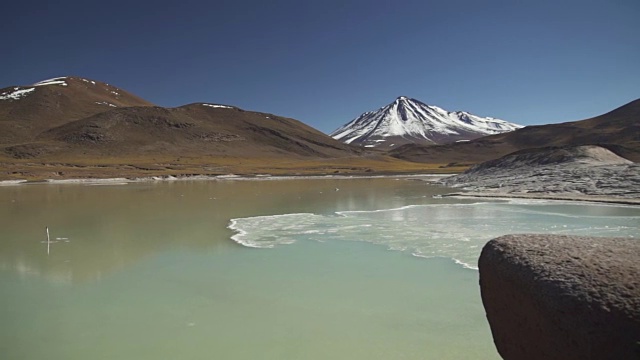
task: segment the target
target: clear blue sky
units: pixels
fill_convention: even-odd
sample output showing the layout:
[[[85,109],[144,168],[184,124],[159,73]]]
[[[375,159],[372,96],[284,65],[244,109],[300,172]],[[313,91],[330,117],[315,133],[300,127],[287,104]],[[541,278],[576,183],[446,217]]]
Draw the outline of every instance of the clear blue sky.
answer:
[[[128,1],[6,1],[0,10],[0,29],[3,44],[0,56],[0,87],[28,84],[54,76],[75,75],[108,82],[162,106],[177,106],[195,102],[215,102],[296,118],[327,133],[366,111],[377,109],[403,94],[449,110],[465,110],[479,115],[497,117],[527,125],[577,120],[601,114],[640,97],[640,0],[428,1],[424,0],[368,1],[297,1],[283,0],[261,1]]]

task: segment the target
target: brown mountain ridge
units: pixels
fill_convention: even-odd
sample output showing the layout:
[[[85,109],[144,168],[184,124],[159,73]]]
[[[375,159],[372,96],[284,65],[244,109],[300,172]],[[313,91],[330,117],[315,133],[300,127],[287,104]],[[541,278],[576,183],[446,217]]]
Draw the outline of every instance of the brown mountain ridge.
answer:
[[[431,165],[405,162],[379,153],[367,153],[364,149],[343,143],[297,120],[272,114],[244,110],[233,106],[207,103],[196,103],[173,108],[160,107],[114,86],[92,80],[76,77],[64,77],[46,80],[29,86],[15,86],[0,90],[0,171],[0,178],[6,178],[91,177],[104,177],[161,175],[249,173],[310,174],[381,172],[423,172],[435,167]]]
[[[53,177],[128,177],[195,174],[294,174],[458,172],[470,164],[491,160],[519,150],[555,146],[600,145],[632,161],[640,162],[640,100],[634,101],[606,114],[582,121],[526,127],[512,132],[489,136],[467,142],[433,146],[405,145],[386,153],[343,143],[297,120],[272,114],[244,110],[233,106],[207,103],[195,103],[174,108],[163,108],[112,85],[79,77],[63,77],[46,80],[29,86],[12,86],[0,90],[0,179],[39,179]]]
[[[43,81],[30,86],[4,88],[0,93],[0,123],[4,136],[1,144],[6,144],[5,153],[15,158],[35,158],[41,156],[65,158],[82,154],[88,157],[115,157],[152,154],[208,156],[223,155],[244,157],[253,155],[338,157],[362,152],[359,148],[346,145],[296,120],[265,113],[246,111],[232,106],[202,103],[197,103],[174,108],[162,108],[116,87],[104,83],[77,77],[62,77]]]
[[[154,154],[206,155],[211,156],[222,155],[242,157],[249,157],[257,154],[277,156],[312,156],[324,158],[358,154],[360,150],[331,139],[324,134],[296,120],[271,114],[247,111],[234,107],[214,104],[196,103],[175,108],[147,107],[136,107],[120,108],[100,113],[47,130],[38,136],[37,140],[46,143],[55,143],[63,147],[65,151],[76,153],[80,151],[96,156],[116,156]]]
[[[528,126],[511,132],[488,136],[473,140],[468,142],[434,146],[424,146],[412,144],[402,146],[390,152],[391,156],[410,161],[430,163],[436,161],[440,162],[472,164],[495,159],[516,151],[534,148],[591,145],[597,145],[602,146],[625,158],[640,163],[640,98],[605,114],[584,120],[563,123],[534,126]]]
[[[60,77],[39,82],[29,86],[14,86],[0,89],[0,144],[13,144],[32,140],[43,131],[72,121],[77,120],[118,107],[145,106],[155,105],[124,90],[102,82],[75,77]]]

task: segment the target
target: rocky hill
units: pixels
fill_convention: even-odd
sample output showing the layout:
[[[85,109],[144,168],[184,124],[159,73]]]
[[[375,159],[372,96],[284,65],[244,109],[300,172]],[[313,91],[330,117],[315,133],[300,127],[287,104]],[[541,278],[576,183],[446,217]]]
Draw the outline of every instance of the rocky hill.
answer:
[[[195,103],[174,108],[163,108],[119,88],[98,81],[77,77],[59,77],[26,86],[13,86],[0,90],[0,180],[133,177],[241,174],[359,174],[376,172],[411,173],[433,171],[434,166],[407,162],[378,153],[370,154],[362,148],[343,143],[297,120],[267,113],[243,110],[235,106],[211,103]]]
[[[197,103],[175,108],[147,107],[134,107],[113,109],[50,129],[40,134],[36,140],[42,144],[52,144],[54,153],[66,152],[75,153],[81,151],[96,156],[157,155],[167,154],[252,157],[285,156],[337,157],[356,154],[358,150],[334,140],[322,133],[296,120],[271,114],[247,111],[232,106],[203,103]]]
[[[60,77],[42,81],[28,86],[13,86],[0,89],[0,144],[13,144],[31,141],[43,131],[80,119],[116,108],[136,106],[153,106],[152,103],[119,88],[102,82],[78,77]]]
[[[524,150],[507,155],[501,158],[476,165],[461,174],[443,179],[443,184],[464,189],[473,193],[488,196],[511,196],[515,195],[527,197],[578,199],[586,200],[589,198],[619,202],[640,203],[640,165],[617,155],[606,148],[590,145],[572,147],[556,147]]]
[[[114,86],[94,80],[76,77],[58,77],[27,86],[15,86],[0,90],[0,145],[5,155],[15,159],[61,159],[79,157],[89,158],[156,155],[233,156],[294,156],[337,157],[356,154],[359,150],[336,140],[296,120],[265,113],[246,111],[232,106],[203,103],[190,104],[176,108],[162,108]]]

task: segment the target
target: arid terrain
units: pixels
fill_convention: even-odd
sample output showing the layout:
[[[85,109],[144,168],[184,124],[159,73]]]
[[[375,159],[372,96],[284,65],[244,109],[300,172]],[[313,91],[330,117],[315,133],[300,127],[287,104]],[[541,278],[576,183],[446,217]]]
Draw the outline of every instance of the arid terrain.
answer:
[[[598,145],[630,161],[640,161],[640,100],[632,102],[606,114],[586,120],[551,125],[531,126],[466,142],[431,146],[408,144],[388,152],[343,143],[297,120],[268,113],[244,110],[234,106],[200,102],[173,108],[160,107],[117,87],[93,80],[76,77],[63,77],[43,81],[29,86],[14,86],[0,89],[0,180],[31,180],[83,178],[150,177],[239,174],[244,175],[286,175],[448,173],[460,173],[472,165],[526,149],[554,146]]]
[[[526,149],[554,146],[600,145],[627,159],[636,162],[640,162],[640,98],[605,114],[584,120],[555,124],[528,126],[512,132],[488,136],[467,142],[442,145],[437,146],[405,145],[390,152],[391,156],[411,161],[430,163],[436,161],[461,164],[473,164],[498,158],[513,152]]]
[[[640,204],[640,164],[625,159],[602,147],[591,145],[573,147],[549,148],[523,150],[503,157],[476,165],[461,174],[443,179],[442,184],[463,189],[466,196],[535,198],[613,202],[632,204]]]
[[[0,180],[90,178],[243,174],[303,175],[336,174],[454,172],[463,169],[447,167],[440,163],[428,164],[410,162],[342,143],[297,120],[266,113],[247,111],[233,106],[207,103],[196,103],[174,108],[161,108],[118,88],[97,81],[67,76],[24,87],[10,87],[1,90],[0,111]]]

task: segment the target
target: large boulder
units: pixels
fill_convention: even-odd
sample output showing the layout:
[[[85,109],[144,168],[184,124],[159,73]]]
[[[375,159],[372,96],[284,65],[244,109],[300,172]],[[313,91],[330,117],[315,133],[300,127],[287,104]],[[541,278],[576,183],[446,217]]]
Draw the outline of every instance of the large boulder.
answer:
[[[640,359],[640,239],[628,238],[605,238],[547,235],[508,235],[490,241],[484,247],[479,261],[480,283],[482,298],[497,350],[504,359],[524,360],[529,359]]]

